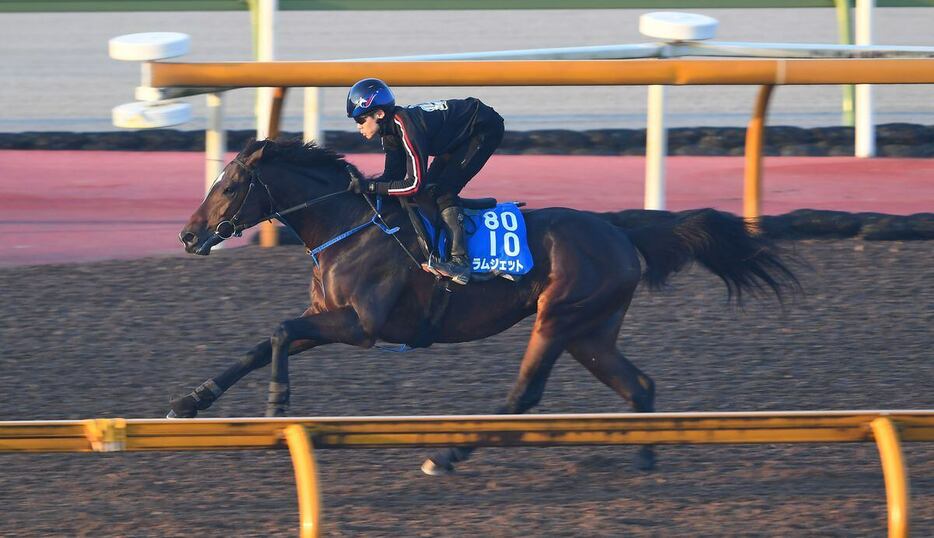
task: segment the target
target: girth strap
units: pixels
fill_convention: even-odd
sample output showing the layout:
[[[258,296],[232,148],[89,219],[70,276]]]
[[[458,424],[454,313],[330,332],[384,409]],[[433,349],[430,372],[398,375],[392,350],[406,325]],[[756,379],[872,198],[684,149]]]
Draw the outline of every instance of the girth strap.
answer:
[[[420,324],[414,340],[408,345],[412,348],[426,348],[432,345],[435,341],[439,334],[444,316],[447,311],[452,290],[451,287],[451,280],[436,276],[432,294],[429,304],[427,315],[422,320]]]
[[[430,347],[436,340],[440,332],[442,322],[447,311],[452,290],[450,280],[436,275],[427,313],[420,323],[415,336],[411,342],[398,345],[380,345],[374,346],[381,351],[403,353],[413,349]]]

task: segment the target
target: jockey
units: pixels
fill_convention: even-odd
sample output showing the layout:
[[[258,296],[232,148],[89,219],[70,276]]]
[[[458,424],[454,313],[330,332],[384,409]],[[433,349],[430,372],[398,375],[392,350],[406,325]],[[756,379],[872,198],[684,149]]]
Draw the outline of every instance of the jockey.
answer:
[[[382,174],[369,180],[353,177],[349,188],[358,193],[370,193],[394,196],[413,196],[424,191],[428,196],[415,198],[422,203],[431,203],[439,212],[451,246],[448,261],[430,260],[430,266],[459,284],[466,284],[471,276],[467,254],[463,212],[458,195],[470,179],[478,173],[502,141],[505,121],[495,110],[475,98],[440,100],[406,107],[396,106],[394,95],[388,86],[380,80],[370,78],[359,81],[350,89],[347,99],[347,116],[355,120],[362,136],[369,140],[379,134],[385,154],[385,166]],[[428,156],[435,157],[428,167]]]

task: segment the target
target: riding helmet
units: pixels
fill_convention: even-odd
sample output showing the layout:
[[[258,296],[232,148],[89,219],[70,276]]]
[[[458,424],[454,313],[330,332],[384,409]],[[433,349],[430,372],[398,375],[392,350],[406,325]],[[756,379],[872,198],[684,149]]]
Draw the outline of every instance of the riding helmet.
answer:
[[[347,116],[350,118],[356,118],[362,115],[373,111],[378,108],[391,107],[395,106],[395,98],[391,90],[383,81],[373,78],[368,78],[359,81],[351,87],[347,97]]]

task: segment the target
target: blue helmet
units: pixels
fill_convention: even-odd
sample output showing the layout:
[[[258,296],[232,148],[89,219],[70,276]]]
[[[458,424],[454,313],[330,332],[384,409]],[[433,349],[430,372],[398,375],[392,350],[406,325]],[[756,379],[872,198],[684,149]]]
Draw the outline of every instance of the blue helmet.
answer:
[[[381,80],[373,78],[368,78],[359,81],[351,87],[347,97],[347,116],[350,118],[356,118],[362,115],[373,111],[379,108],[395,106],[395,99],[393,94],[389,87]]]

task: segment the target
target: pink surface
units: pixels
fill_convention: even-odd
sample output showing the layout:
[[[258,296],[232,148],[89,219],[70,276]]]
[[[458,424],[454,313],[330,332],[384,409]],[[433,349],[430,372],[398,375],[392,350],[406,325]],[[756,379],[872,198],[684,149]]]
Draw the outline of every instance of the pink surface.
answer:
[[[178,152],[0,151],[0,266],[129,258],[159,254],[182,254],[176,235],[203,198],[203,153]],[[780,214],[801,208],[809,208],[905,214],[934,211],[934,159],[858,159],[846,157],[774,157],[765,159],[765,214]],[[494,196],[503,200],[524,200],[532,207],[562,206],[601,211],[643,207],[644,159],[640,157],[574,156],[523,156],[495,156],[465,190],[465,196]],[[672,157],[667,160],[667,205],[670,210],[709,207],[741,213],[743,164],[742,157]],[[381,154],[351,155],[347,158],[368,173],[378,173],[382,164]]]

